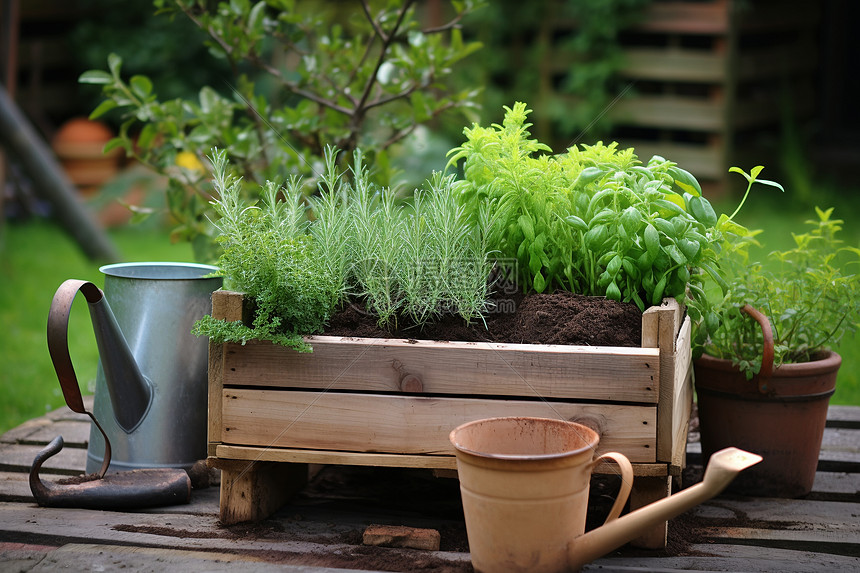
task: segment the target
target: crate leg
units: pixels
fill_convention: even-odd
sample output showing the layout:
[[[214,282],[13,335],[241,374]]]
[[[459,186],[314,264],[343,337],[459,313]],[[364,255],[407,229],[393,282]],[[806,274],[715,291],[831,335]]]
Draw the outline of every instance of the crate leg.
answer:
[[[630,512],[671,495],[671,476],[660,477],[644,476],[638,476],[634,479],[634,483],[630,498]],[[650,549],[661,549],[666,547],[668,523],[662,522],[630,542],[635,547]]]
[[[260,521],[270,516],[307,483],[308,475],[308,464],[301,464],[218,459],[210,463],[221,470],[221,478],[219,519],[224,526],[249,521]]]

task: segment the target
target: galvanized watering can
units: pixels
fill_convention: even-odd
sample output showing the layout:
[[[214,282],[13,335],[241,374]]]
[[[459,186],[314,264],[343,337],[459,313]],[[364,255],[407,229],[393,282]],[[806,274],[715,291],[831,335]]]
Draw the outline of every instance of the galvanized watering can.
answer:
[[[168,470],[182,474],[206,454],[207,389],[207,340],[190,333],[194,323],[211,310],[211,293],[221,286],[222,278],[208,276],[218,269],[207,265],[178,263],[129,263],[103,266],[100,270],[106,275],[104,292],[89,281],[66,280],[55,293],[48,319],[48,347],[67,403],[74,411],[88,414],[93,419],[87,456],[87,472],[104,479],[106,473],[126,471],[117,491],[109,492],[109,483],[97,483],[86,486],[44,486],[38,479],[38,466],[62,447],[62,441],[49,447],[37,460],[31,473],[31,488],[40,503],[77,506],[124,503],[121,498],[134,496],[126,484],[130,481],[144,486],[143,500],[147,490],[163,489],[165,478],[174,479]],[[80,291],[88,303],[100,357],[92,413],[85,410],[68,350],[68,319],[74,299]]]

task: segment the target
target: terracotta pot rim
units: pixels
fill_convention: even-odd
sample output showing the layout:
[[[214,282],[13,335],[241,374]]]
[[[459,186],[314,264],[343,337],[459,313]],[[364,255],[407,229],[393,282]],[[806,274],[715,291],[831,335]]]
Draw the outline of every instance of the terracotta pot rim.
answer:
[[[842,358],[836,351],[824,351],[822,358],[808,362],[796,363],[786,363],[773,370],[772,378],[807,376],[816,375],[836,369],[841,365]],[[717,358],[705,353],[694,362],[708,368],[728,372],[737,372],[738,368],[728,359]]]

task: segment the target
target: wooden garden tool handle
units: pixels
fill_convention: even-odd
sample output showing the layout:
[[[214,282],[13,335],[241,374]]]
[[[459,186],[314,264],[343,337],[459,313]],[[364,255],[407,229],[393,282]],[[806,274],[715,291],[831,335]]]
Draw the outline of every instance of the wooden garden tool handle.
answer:
[[[764,344],[760,371],[757,377],[759,392],[763,394],[768,393],[768,383],[773,373],[774,354],[774,341],[772,327],[767,317],[761,312],[747,303],[741,310],[756,320],[762,329]]]

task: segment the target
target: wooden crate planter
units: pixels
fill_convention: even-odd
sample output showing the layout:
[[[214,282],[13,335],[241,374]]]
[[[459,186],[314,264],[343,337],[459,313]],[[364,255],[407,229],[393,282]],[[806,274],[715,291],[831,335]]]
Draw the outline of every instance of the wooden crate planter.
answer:
[[[302,484],[307,472],[295,464],[347,464],[456,470],[456,462],[447,434],[465,421],[497,416],[518,415],[583,420],[601,431],[600,451],[620,451],[630,458],[637,476],[631,501],[633,508],[668,495],[671,478],[683,468],[692,394],[690,379],[690,322],[674,299],[643,313],[642,348],[597,347],[352,338],[324,336],[308,337],[314,353],[303,354],[265,342],[210,345],[209,382],[209,462],[222,469],[220,518],[223,524],[265,518]],[[213,316],[229,320],[242,319],[242,294],[220,291],[213,294]],[[665,529],[659,527],[645,545],[653,546],[665,543]],[[614,472],[613,466],[598,471]]]

